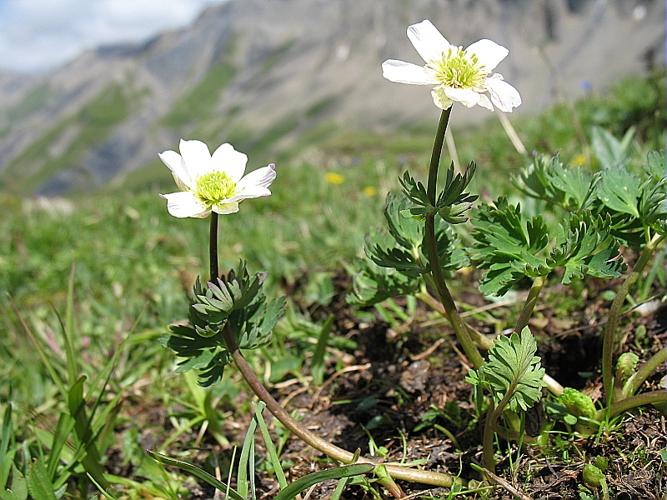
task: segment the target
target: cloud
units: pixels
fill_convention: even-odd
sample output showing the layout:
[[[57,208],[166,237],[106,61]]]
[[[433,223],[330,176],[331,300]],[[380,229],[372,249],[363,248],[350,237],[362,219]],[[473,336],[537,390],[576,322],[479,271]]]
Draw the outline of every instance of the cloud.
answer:
[[[222,0],[122,0],[0,0],[0,68],[16,71],[29,72],[43,71],[61,64],[74,57],[83,50],[104,44],[142,40],[162,30],[184,26],[191,22],[205,6]]]

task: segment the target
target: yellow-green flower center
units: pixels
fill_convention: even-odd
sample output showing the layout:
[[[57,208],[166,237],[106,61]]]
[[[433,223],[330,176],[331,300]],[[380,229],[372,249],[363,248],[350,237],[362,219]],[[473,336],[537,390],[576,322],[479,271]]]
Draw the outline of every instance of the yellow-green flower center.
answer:
[[[448,87],[464,89],[475,89],[483,88],[484,83],[487,73],[480,64],[476,55],[467,55],[460,46],[459,48],[450,48],[447,52],[443,52],[441,60],[431,62],[427,66],[436,71],[436,77],[441,84]]]
[[[197,180],[195,194],[200,200],[208,206],[214,205],[233,196],[235,191],[236,185],[225,172],[215,171],[204,174]]]

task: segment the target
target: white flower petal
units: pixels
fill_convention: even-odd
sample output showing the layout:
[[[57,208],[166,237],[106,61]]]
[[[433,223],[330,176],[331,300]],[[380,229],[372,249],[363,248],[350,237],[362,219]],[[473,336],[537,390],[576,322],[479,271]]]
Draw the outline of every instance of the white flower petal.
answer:
[[[383,76],[392,82],[421,85],[434,85],[438,83],[434,70],[413,64],[396,60],[387,60],[382,64]]]
[[[221,215],[235,213],[239,211],[239,207],[238,203],[234,202],[227,202],[215,205],[212,208],[213,211]]]
[[[491,102],[487,96],[483,94],[479,94],[479,100],[478,105],[481,107],[488,109],[489,111],[493,111],[494,110],[493,106]]]
[[[246,154],[236,151],[231,144],[226,143],[218,147],[212,156],[211,164],[213,168],[225,172],[236,184],[243,176],[245,170],[248,158]]]
[[[260,186],[247,186],[242,191],[238,192],[226,201],[233,202],[243,201],[241,200],[247,199],[270,196],[271,192],[268,188]]]
[[[177,185],[181,190],[186,191],[192,187],[192,181],[181,156],[177,153],[173,151],[167,151],[157,154],[161,160],[170,170]]]
[[[448,87],[443,87],[443,92],[450,100],[462,103],[465,106],[470,108],[478,104],[480,99],[480,94],[471,89],[463,89]]]
[[[492,71],[509,53],[508,49],[488,39],[482,39],[469,46],[465,51],[467,55],[476,55],[479,63],[488,72]]]
[[[207,145],[201,141],[195,140],[188,140],[180,139],[179,149],[187,170],[193,182],[196,182],[197,178],[203,174],[211,171],[211,156]]]
[[[159,195],[167,200],[167,207],[169,212],[172,216],[180,218],[192,217],[205,218],[210,212],[204,204],[191,192],[175,192],[177,193],[163,194]]]
[[[513,108],[518,107],[522,102],[520,95],[516,89],[508,83],[504,82],[501,75],[496,74],[486,80],[487,88],[493,103],[498,109],[504,112],[511,112]]]
[[[236,192],[235,197],[243,194],[248,190],[259,188],[268,188],[276,177],[275,166],[273,163],[265,167],[257,169],[242,178],[238,183],[236,187]]]
[[[426,63],[442,59],[442,54],[448,50],[452,46],[429,20],[424,20],[422,22],[409,26],[407,32],[408,37],[417,51]]]
[[[431,93],[434,102],[437,107],[441,109],[445,110],[449,108],[453,105],[453,101],[446,96],[442,87],[438,87],[433,89]]]

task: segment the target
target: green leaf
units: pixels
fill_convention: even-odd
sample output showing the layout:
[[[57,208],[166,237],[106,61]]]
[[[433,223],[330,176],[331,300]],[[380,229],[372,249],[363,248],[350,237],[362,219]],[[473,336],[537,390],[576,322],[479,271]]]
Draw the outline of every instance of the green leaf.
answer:
[[[37,460],[31,465],[27,480],[27,484],[30,494],[34,499],[45,500],[56,500],[56,496],[45,465],[39,460]]]
[[[254,477],[254,453],[251,452],[255,445],[255,434],[257,423],[253,417],[250,422],[244,440],[238,466],[237,484],[238,494],[244,498],[247,498],[248,490],[247,480],[248,476]]]
[[[470,163],[462,174],[455,174],[453,161],[446,173],[445,185],[439,195],[436,202],[436,209],[440,217],[447,222],[451,224],[458,224],[467,221],[465,214],[471,207],[472,203],[479,197],[465,191],[472,179],[476,170],[476,166],[474,162]]]
[[[385,204],[384,215],[387,225],[387,232],[378,232],[366,237],[365,251],[367,258],[378,266],[394,269],[408,276],[416,277],[426,271],[425,265],[420,250],[423,238],[423,222],[410,214],[411,201],[400,193],[389,193]]]
[[[10,470],[13,465],[13,459],[14,453],[9,451],[10,441],[12,441],[12,404],[10,400],[6,406],[3,417],[0,435],[0,492],[4,489],[8,479]]]
[[[195,283],[190,311],[189,325],[171,325],[166,345],[181,358],[176,371],[183,372],[194,369],[199,371],[199,383],[203,386],[210,386],[222,378],[225,367],[231,362],[231,356],[224,341],[223,330],[228,329],[234,334],[238,346],[242,349],[255,349],[265,345],[270,341],[273,328],[284,313],[286,302],[284,298],[267,300],[261,288],[266,276],[260,272],[251,276],[242,260],[236,270],[232,269],[228,273],[203,287],[199,279]]]
[[[74,426],[80,449],[85,451],[81,462],[86,472],[92,476],[98,484],[105,488],[109,487],[104,475],[104,469],[100,462],[100,455],[94,440],[94,434],[90,419],[87,416],[85,400],[83,395],[86,376],[82,375],[69,389],[67,402],[70,416],[74,421]]]
[[[356,464],[337,467],[309,474],[298,479],[282,490],[275,496],[275,500],[291,500],[301,493],[314,485],[328,480],[345,478],[369,473],[373,471],[375,465],[369,464]]]
[[[282,490],[287,487],[287,482],[278,454],[269,432],[268,427],[262,413],[265,407],[265,403],[260,401],[256,406],[255,411],[255,419],[260,429],[273,471]]]
[[[324,375],[326,347],[328,343],[328,339],[333,326],[334,317],[331,313],[323,325],[318,336],[318,341],[311,362],[311,373],[313,377],[313,381],[317,387],[322,384]]]
[[[64,326],[62,329],[66,353],[68,379],[68,383],[71,385],[75,383],[78,371],[77,362],[78,358],[75,353],[72,342],[75,337],[74,318],[74,288],[75,266],[72,265],[68,282],[67,297],[67,301]]]
[[[567,166],[563,164],[558,155],[551,158],[546,156],[538,157],[514,179],[517,186],[520,190],[530,197],[544,201],[551,207],[558,206],[567,211],[573,211],[583,209],[588,203],[595,186],[597,179],[591,172],[584,168]]]
[[[613,168],[602,172],[600,180],[597,186],[596,193],[597,198],[607,207],[617,212],[628,214],[636,218],[639,218],[638,204],[638,200],[641,194],[640,189],[640,180],[625,169],[623,168]]]
[[[438,213],[443,220],[451,224],[463,223],[467,218],[464,214],[471,206],[473,202],[477,199],[477,195],[472,195],[465,191],[473,178],[476,168],[475,163],[471,162],[462,174],[455,173],[453,162],[445,173],[445,185],[436,199],[435,205],[429,200],[426,189],[422,183],[417,181],[407,172],[399,179],[404,194],[411,203],[411,207],[404,211],[422,219],[426,215]]]
[[[617,278],[625,268],[617,242],[610,232],[611,222],[609,218],[605,219],[596,217],[591,220],[584,220],[585,216],[573,217],[563,225],[563,230],[556,247],[551,251],[547,263],[551,268],[563,267],[564,271],[562,279],[562,284],[569,284],[575,279],[582,279],[586,276],[591,276],[599,278]]]
[[[634,128],[628,129],[624,136],[620,141],[614,137],[611,133],[604,129],[597,126],[592,129],[591,137],[592,149],[594,154],[598,160],[605,169],[612,169],[619,166],[626,160],[629,155],[631,143],[634,136]]]
[[[413,204],[403,193],[390,193],[387,198],[384,214],[387,225],[386,231],[379,231],[367,235],[365,247],[366,259],[349,271],[354,276],[353,291],[348,297],[349,302],[361,305],[373,305],[391,297],[414,293],[420,285],[419,277],[430,271],[428,260],[422,247],[424,236],[424,222],[409,213]],[[457,236],[451,227],[440,218],[436,222],[436,242],[441,266],[445,272],[454,271],[466,266],[468,262],[467,255],[459,246]]]
[[[511,206],[505,198],[499,198],[494,205],[483,205],[475,213],[472,222],[474,228],[473,235],[475,242],[472,259],[480,268],[486,270],[480,289],[484,294],[502,295],[525,277],[545,276],[551,271],[546,262],[546,251],[548,244],[548,230],[544,221],[540,216],[527,218],[522,215],[520,205]]]
[[[388,298],[413,294],[419,289],[420,283],[419,278],[412,276],[407,276],[393,269],[381,267],[369,260],[357,261],[353,267],[349,268],[349,273],[353,278],[352,291],[345,297],[348,303],[361,306],[370,306],[382,302]]]
[[[477,387],[483,388],[491,392],[496,404],[505,401],[505,408],[516,412],[525,411],[539,401],[542,396],[543,378],[545,371],[541,366],[540,359],[536,354],[538,348],[535,341],[527,326],[520,334],[514,333],[509,337],[502,337],[498,338],[489,352],[487,361],[477,370],[471,370],[468,375],[467,380]]]
[[[49,477],[55,477],[55,473],[60,459],[61,452],[74,425],[74,421],[66,412],[61,412],[56,427],[50,447],[49,458],[47,466]]]
[[[147,451],[148,455],[161,464],[172,466],[189,473],[220,491],[225,493],[234,500],[246,500],[236,490],[226,485],[204,470],[191,463],[175,459],[154,451]]]
[[[28,488],[26,479],[20,471],[12,464],[12,480],[11,489],[4,490],[4,485],[0,491],[0,500],[26,500],[28,496]]]
[[[432,202],[429,200],[426,189],[422,183],[415,180],[407,170],[399,180],[404,196],[411,202],[411,206],[407,211],[412,215],[418,217],[422,217],[428,213],[435,213],[436,210]]]

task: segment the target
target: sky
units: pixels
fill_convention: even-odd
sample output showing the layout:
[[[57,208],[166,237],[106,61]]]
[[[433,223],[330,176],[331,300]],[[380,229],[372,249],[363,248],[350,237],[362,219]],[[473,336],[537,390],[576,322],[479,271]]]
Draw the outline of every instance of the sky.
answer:
[[[0,0],[0,69],[18,72],[42,72],[68,61],[84,50],[104,44],[129,41],[141,41],[162,30],[181,27],[190,23],[205,6],[224,0]]]

